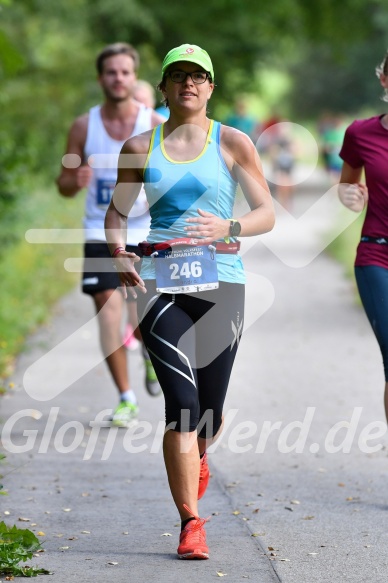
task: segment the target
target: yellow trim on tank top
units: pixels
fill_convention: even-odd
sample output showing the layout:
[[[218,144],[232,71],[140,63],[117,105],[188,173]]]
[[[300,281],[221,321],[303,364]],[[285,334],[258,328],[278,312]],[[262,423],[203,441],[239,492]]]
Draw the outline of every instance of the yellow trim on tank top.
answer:
[[[165,158],[169,161],[175,164],[186,164],[194,162],[201,158],[205,153],[209,143],[212,141],[210,137],[213,129],[214,120],[210,120],[210,123],[204,147],[200,153],[197,157],[191,160],[182,161],[178,161],[171,158],[167,153],[164,146],[164,122],[161,126],[161,133],[160,137],[161,145],[161,150]]]
[[[147,156],[143,169],[143,180],[144,178],[144,173],[149,161],[149,159],[153,150],[154,140],[155,142],[155,137],[157,126],[153,129],[151,136],[151,138],[148,150]]]

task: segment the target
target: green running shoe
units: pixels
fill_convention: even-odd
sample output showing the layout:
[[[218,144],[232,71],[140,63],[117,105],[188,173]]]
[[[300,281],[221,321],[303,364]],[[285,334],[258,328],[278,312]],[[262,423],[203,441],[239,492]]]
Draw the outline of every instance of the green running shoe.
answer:
[[[139,412],[139,407],[135,404],[128,401],[121,401],[115,410],[112,419],[112,425],[119,427],[127,427],[136,420]]]

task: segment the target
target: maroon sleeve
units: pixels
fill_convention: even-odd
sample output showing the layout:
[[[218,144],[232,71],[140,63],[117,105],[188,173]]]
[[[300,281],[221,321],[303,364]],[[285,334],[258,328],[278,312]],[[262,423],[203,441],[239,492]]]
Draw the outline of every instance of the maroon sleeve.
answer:
[[[357,139],[357,128],[358,124],[355,120],[347,129],[344,138],[343,144],[341,150],[339,154],[342,159],[353,168],[358,168],[363,166],[364,164],[361,154],[359,145],[359,141]]]

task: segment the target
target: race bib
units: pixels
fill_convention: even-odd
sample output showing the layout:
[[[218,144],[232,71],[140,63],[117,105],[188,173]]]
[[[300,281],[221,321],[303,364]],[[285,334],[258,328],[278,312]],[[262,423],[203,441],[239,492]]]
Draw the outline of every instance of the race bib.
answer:
[[[116,183],[113,180],[97,179],[97,205],[101,208],[107,209],[113,194],[114,188]]]
[[[196,246],[198,247],[187,246],[166,251],[163,255],[155,258],[156,281],[156,290],[161,293],[190,293],[214,289],[219,287],[217,266],[215,252],[211,250],[206,246]]]

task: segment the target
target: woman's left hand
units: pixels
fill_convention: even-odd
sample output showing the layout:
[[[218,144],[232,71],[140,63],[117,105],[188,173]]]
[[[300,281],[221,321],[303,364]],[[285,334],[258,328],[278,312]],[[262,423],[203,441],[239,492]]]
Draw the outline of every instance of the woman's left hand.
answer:
[[[198,209],[199,218],[187,218],[185,222],[192,223],[188,226],[185,229],[187,236],[201,239],[201,244],[207,245],[215,241],[229,236],[230,221],[227,219],[223,219],[211,213]]]

